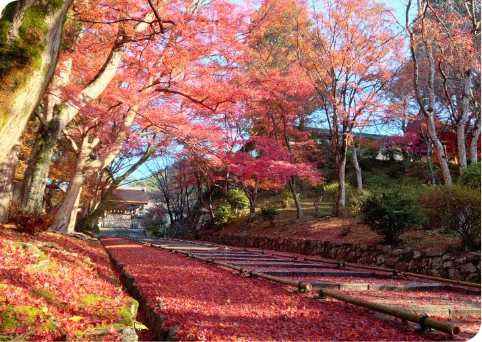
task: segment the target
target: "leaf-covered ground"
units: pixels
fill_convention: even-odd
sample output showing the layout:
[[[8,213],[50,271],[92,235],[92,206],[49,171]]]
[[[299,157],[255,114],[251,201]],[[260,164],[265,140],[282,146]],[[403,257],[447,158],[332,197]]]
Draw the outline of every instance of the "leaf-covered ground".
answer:
[[[295,293],[285,286],[260,279],[245,278],[224,269],[151,247],[140,245],[126,239],[111,237],[102,239],[103,244],[137,281],[134,282],[150,306],[157,308],[157,313],[167,317],[162,326],[165,331],[174,326],[179,326],[175,338],[182,340],[284,341],[318,341],[322,340],[349,341],[368,341],[375,340],[386,341],[447,340],[451,337],[443,333],[420,334],[413,332],[413,325],[403,323],[398,319],[380,315],[363,308],[334,301],[320,303],[299,293]]]
[[[133,324],[134,318],[130,310],[135,311],[137,304],[121,287],[112,269],[107,255],[98,241],[84,241],[71,237],[50,233],[42,233],[34,236],[19,233],[12,229],[0,228],[0,341],[19,340],[49,341],[56,340],[120,340],[119,330]]]
[[[312,218],[308,215],[304,218],[297,220],[293,220],[294,214],[293,213],[284,220],[277,219],[275,225],[261,221],[251,225],[244,217],[222,228],[219,232],[221,234],[239,234],[244,235],[267,236],[275,238],[302,238],[316,240],[322,240],[334,242],[355,243],[372,245],[379,244],[383,244],[383,237],[371,231],[367,225],[361,224],[351,220],[333,217]],[[398,247],[403,248],[408,247],[421,250],[429,248],[435,251],[452,250],[463,252],[463,245],[460,239],[441,229],[436,231],[416,230],[409,230],[401,234],[400,239],[394,248]]]

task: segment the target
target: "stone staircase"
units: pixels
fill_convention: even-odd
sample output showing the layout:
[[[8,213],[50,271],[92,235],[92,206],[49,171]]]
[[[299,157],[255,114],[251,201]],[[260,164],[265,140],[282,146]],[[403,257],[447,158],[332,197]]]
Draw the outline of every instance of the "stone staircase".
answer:
[[[145,234],[144,229],[138,229],[118,228],[101,228],[99,232],[98,236],[116,236],[123,237],[140,238],[145,237]]]

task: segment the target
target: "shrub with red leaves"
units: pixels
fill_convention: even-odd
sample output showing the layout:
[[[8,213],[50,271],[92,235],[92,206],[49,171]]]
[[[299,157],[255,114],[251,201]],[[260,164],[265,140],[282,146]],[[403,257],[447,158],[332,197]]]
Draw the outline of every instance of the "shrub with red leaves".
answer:
[[[21,232],[28,233],[33,235],[37,233],[46,231],[55,221],[55,216],[50,213],[44,213],[36,211],[32,212],[26,210],[22,208],[18,205],[13,205],[10,209],[11,217],[10,215],[9,221],[14,224],[18,231]]]

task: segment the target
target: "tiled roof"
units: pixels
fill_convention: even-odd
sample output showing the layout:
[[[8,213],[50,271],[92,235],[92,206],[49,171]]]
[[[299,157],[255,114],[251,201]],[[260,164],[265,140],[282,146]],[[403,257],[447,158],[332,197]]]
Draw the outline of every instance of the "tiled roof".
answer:
[[[114,192],[115,198],[116,196],[116,201],[128,203],[139,203],[148,204],[148,199],[147,194],[145,188],[135,187],[126,187],[124,188],[117,188]]]

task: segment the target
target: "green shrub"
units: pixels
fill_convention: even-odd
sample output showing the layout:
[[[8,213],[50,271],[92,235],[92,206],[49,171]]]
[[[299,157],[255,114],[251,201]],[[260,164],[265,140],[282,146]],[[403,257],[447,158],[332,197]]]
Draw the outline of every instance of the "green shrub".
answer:
[[[424,228],[429,229],[435,229],[442,228],[456,233],[458,237],[462,240],[467,248],[472,250],[476,250],[480,249],[481,237],[481,229],[480,212],[481,204],[480,189],[476,190],[459,186],[443,186],[429,187],[420,197],[418,202],[423,212],[428,219],[424,224]]]
[[[228,223],[234,216],[231,207],[232,206],[228,203],[224,203],[219,206],[218,206],[216,210],[215,221],[215,225],[218,226],[222,226]]]
[[[46,231],[55,221],[55,215],[51,213],[32,212],[22,209],[20,205],[17,204],[10,207],[10,212],[9,221],[16,227],[19,232],[23,232],[28,233],[33,235],[37,233]]]
[[[345,183],[345,203],[347,207],[352,205],[359,206],[361,200],[367,196],[367,192],[365,190],[361,190],[361,191],[357,188],[352,186],[348,183]],[[330,203],[335,204],[337,200],[338,192],[338,185],[337,181],[332,183],[328,183],[323,186],[323,199]]]
[[[232,189],[228,191],[227,196],[227,201],[236,214],[238,214],[238,211],[241,210],[245,209],[249,207],[249,201],[247,197],[243,191],[239,189]]]
[[[279,212],[276,208],[272,207],[262,207],[261,210],[261,215],[264,221],[265,220],[266,220],[273,224],[275,219],[279,213]]]
[[[416,203],[414,195],[406,191],[401,191],[385,190],[380,193],[369,195],[362,205],[360,210],[363,223],[368,224],[371,230],[383,236],[386,243],[390,244],[397,241],[399,235],[403,232],[411,228],[416,228],[425,218]]]
[[[284,190],[280,192],[281,198],[281,204],[282,208],[286,208],[290,206],[295,203],[292,193],[288,190]]]
[[[473,162],[465,169],[463,171],[457,180],[457,184],[466,187],[473,189],[481,189],[481,162]]]

